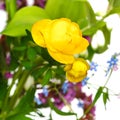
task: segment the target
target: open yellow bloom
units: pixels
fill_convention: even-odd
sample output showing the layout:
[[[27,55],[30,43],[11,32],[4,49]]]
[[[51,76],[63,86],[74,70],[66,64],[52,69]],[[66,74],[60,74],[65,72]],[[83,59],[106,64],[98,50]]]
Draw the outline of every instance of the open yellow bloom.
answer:
[[[66,65],[64,69],[66,72],[66,78],[71,82],[79,82],[83,80],[86,76],[87,74],[88,69],[89,71],[89,65],[84,59],[80,58],[76,58],[72,64],[70,64]]]
[[[87,40],[86,39],[82,37],[82,35],[81,31],[79,27],[76,23],[70,21],[69,19],[65,18],[61,18],[59,19],[51,20],[47,19],[41,20],[35,23],[33,26],[31,31],[33,39],[36,43],[37,44],[42,47],[46,47],[48,51],[52,58],[61,63],[65,64],[69,64],[73,63],[74,59],[74,54],[77,54],[83,51],[87,48],[89,44]]]

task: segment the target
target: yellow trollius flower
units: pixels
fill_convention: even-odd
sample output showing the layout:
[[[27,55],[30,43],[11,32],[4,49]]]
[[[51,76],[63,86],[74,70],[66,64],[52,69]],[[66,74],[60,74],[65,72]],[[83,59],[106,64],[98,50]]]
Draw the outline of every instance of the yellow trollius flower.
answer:
[[[48,19],[44,19],[37,22],[32,26],[32,30],[31,31],[33,39],[35,42],[37,44],[42,47],[48,48],[47,49],[52,58],[61,63],[66,64],[71,64],[73,63],[75,58],[74,59],[74,54],[76,54],[80,53],[85,50],[88,46],[89,45],[88,41],[84,38],[82,37],[82,33],[79,27],[75,22],[71,22],[69,19],[65,18],[62,18],[53,20]]]
[[[71,82],[79,82],[83,80],[86,76],[87,74],[88,69],[89,71],[89,65],[84,59],[80,58],[76,58],[72,64],[70,64],[66,65],[64,69],[66,72],[66,78]]]

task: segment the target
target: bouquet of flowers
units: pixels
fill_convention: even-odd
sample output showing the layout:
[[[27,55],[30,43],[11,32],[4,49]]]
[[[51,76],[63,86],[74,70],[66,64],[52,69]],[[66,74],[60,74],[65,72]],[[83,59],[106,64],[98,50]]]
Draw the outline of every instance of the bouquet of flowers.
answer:
[[[99,99],[103,95],[103,102],[105,106],[109,98],[109,90],[106,86],[113,71],[116,71],[119,67],[119,57],[120,53],[116,53],[112,55],[110,60],[107,61],[107,66],[104,70],[106,80],[104,85],[97,87],[96,94],[91,93],[89,94],[83,89],[88,85],[89,81],[95,74],[99,66],[99,64],[93,61],[92,61],[95,54],[100,54],[106,51],[110,42],[111,30],[107,26],[104,20],[109,16],[113,14],[120,14],[120,0],[108,0],[108,8],[105,15],[96,14],[87,0],[33,0],[32,6],[28,4],[28,1],[24,0],[7,0],[3,1],[0,1],[0,8],[7,12],[7,23],[4,29],[1,33],[0,40],[0,120],[31,120],[35,118],[33,113],[41,119],[48,120],[53,120],[53,116],[52,113],[54,112],[62,116],[74,116],[75,120],[95,120],[95,110],[98,109],[94,106]],[[104,45],[98,45],[95,49],[92,43],[93,39],[92,39],[98,30],[102,32],[104,37]],[[80,111],[76,113],[74,109],[75,105],[72,101],[76,101],[77,105],[80,109]],[[49,108],[49,114],[41,111],[48,108]]]

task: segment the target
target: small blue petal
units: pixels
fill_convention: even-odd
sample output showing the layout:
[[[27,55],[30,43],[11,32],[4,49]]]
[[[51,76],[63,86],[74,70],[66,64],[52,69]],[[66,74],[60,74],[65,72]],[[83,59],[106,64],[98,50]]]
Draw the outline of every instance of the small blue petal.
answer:
[[[65,94],[67,92],[68,88],[68,82],[64,82],[62,86],[63,93]]]
[[[84,107],[84,103],[80,101],[79,101],[77,105],[79,105],[77,106],[83,108]]]
[[[39,105],[43,104],[42,103],[40,100],[40,98],[39,100],[36,96],[34,99],[34,101]]]
[[[48,89],[45,87],[43,87],[43,93],[45,96],[46,98],[48,95]]]
[[[89,77],[87,77],[83,80],[82,80],[81,84],[82,82],[82,86],[85,86],[86,85],[88,80],[89,80]]]
[[[91,72],[92,70],[97,71],[98,64],[94,62],[91,62],[90,64],[90,68]]]

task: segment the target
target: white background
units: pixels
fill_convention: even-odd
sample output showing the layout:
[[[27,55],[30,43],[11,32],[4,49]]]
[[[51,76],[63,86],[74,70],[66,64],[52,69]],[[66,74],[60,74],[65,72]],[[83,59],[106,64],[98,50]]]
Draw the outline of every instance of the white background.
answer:
[[[113,73],[107,86],[107,87],[113,92],[109,93],[113,95],[110,95],[110,100],[107,104],[107,108],[105,111],[105,108],[103,104],[102,98],[100,99],[99,100],[96,105],[96,120],[120,120],[120,98],[112,94],[119,94],[120,92],[120,69],[118,69],[118,71],[116,71]],[[116,53],[120,52],[120,46],[119,42],[120,38],[120,19],[118,15],[112,15],[106,19],[107,24],[109,28],[112,28],[111,41],[111,43],[108,50],[102,54],[98,55],[95,55],[94,60],[96,62],[102,66],[107,63],[105,62],[108,61],[113,54]],[[108,3],[107,0],[89,0],[95,12],[100,12],[98,13],[104,14],[107,8]],[[104,76],[102,72],[98,73],[97,73],[95,77],[89,81],[91,83],[96,86],[103,85],[106,79],[105,80]],[[5,13],[0,11],[0,30],[1,32],[5,25],[5,21],[4,23],[6,17]],[[66,117],[62,117],[58,115],[56,115],[53,111],[54,120],[58,119],[67,120],[75,120],[75,117],[73,116]],[[97,34],[94,39],[100,41],[97,43],[101,44],[102,38],[100,35],[101,34]],[[76,101],[74,101],[73,108],[74,108],[76,112],[80,113],[82,112],[81,109],[77,109]],[[97,89],[92,88],[89,90],[85,89],[87,92],[95,94],[96,90]],[[43,110],[44,113],[46,113],[46,110]],[[49,112],[49,110],[48,109],[47,116]],[[35,119],[38,120],[38,118]],[[43,118],[39,119],[42,120],[42,119]],[[118,67],[120,68],[120,66]],[[44,118],[43,120],[45,120]]]

